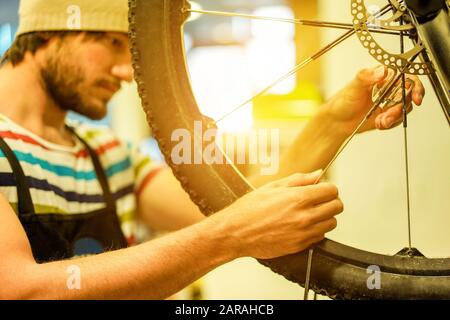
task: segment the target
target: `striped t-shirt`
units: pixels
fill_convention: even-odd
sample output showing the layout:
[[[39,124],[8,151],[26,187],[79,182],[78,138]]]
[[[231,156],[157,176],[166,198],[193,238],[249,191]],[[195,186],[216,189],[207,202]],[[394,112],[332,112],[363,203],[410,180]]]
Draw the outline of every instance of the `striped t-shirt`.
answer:
[[[105,207],[101,186],[97,180],[93,164],[85,146],[77,138],[75,147],[67,147],[48,142],[0,114],[0,135],[14,152],[30,184],[30,191],[36,214],[76,214],[93,211]],[[107,177],[110,189],[116,201],[117,213],[121,223],[122,230],[130,245],[134,243],[135,229],[136,194],[160,168],[147,157],[138,152],[137,148],[133,148],[117,139],[109,129],[102,127],[95,127],[77,123],[70,123],[80,137],[84,139],[97,154]],[[4,154],[0,149],[0,191],[7,199],[17,214],[18,200],[16,184],[11,167]]]

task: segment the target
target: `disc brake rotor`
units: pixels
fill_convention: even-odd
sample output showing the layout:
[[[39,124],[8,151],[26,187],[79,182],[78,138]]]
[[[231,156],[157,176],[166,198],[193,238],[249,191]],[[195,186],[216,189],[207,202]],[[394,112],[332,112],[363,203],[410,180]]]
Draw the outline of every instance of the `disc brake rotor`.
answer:
[[[364,0],[352,0],[351,7],[351,11],[353,18],[353,23],[356,34],[360,42],[368,51],[371,56],[386,66],[399,71],[407,64],[409,59],[423,50],[424,46],[420,41],[410,50],[402,54],[395,54],[388,52],[382,48],[374,38],[369,29],[369,26],[392,30],[403,31],[413,31],[415,27],[411,24],[396,25],[400,18],[407,14],[407,8],[396,0],[390,0],[392,7],[393,13],[392,17],[385,19],[381,19],[377,18],[367,10]],[[412,62],[405,73],[417,75],[425,75],[433,73],[432,63]]]

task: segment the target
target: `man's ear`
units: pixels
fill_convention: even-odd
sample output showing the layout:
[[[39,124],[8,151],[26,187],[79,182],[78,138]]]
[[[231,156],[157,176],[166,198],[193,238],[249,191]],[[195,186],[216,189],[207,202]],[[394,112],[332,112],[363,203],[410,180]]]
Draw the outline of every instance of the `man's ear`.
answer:
[[[60,36],[53,34],[48,33],[50,32],[38,32],[37,35],[38,36],[41,43],[35,52],[32,52],[28,51],[25,55],[25,59],[29,59],[30,58],[35,60],[39,64],[46,60],[47,60],[47,55],[52,53],[48,52],[50,48],[59,45],[59,44],[61,40]],[[51,50],[52,52],[55,50]]]
[[[68,32],[63,31],[61,32],[47,32],[43,31],[45,32],[37,32],[37,35],[44,45],[42,46],[45,47],[49,45],[54,42],[59,43],[61,43],[65,37],[69,36],[71,34]]]

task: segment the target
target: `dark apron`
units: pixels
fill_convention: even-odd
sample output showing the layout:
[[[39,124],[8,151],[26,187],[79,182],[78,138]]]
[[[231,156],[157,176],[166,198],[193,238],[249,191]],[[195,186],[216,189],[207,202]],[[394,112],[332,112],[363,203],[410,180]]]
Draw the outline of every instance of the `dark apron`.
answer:
[[[29,179],[25,176],[21,166],[15,155],[4,140],[0,136],[0,148],[4,153],[12,169],[17,184],[18,198],[18,216],[27,234],[34,257],[38,263],[60,260],[77,256],[95,254],[107,251],[125,248],[127,243],[120,226],[120,222],[116,212],[116,202],[110,191],[107,179],[98,157],[93,149],[71,129],[69,130],[84,144],[90,156],[94,166],[97,178],[101,186],[106,207],[92,212],[77,214],[35,214],[34,208],[29,188]]]

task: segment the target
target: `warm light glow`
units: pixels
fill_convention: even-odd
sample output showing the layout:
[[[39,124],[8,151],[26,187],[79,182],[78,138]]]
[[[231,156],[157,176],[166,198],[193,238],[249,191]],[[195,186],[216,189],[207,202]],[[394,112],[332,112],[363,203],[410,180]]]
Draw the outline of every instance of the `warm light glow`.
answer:
[[[201,112],[206,115],[214,119],[218,119],[238,105],[252,96],[251,80],[243,56],[246,49],[236,46],[216,46],[214,47],[208,47],[196,48],[192,50],[189,56],[189,66],[192,86]],[[236,132],[248,130],[252,127],[252,106],[249,104],[218,124],[220,129],[229,132]]]
[[[220,118],[265,88],[295,66],[296,53],[294,40],[295,28],[291,25],[283,23],[272,22],[231,18],[232,39],[231,40],[228,25],[218,24],[210,29],[211,37],[217,45],[211,46],[194,48],[189,52],[188,61],[193,89],[201,112],[214,119]],[[252,103],[249,104],[217,124],[223,132],[244,132],[250,130],[253,125]],[[267,6],[257,10],[251,14],[287,18],[293,18],[293,14],[290,8],[286,6]],[[284,94],[289,93],[295,89],[296,79],[294,75],[272,89],[267,93]],[[250,40],[242,45],[220,45],[221,43],[240,42],[250,36]]]
[[[260,90],[290,70],[295,66],[296,58],[296,50],[294,40],[295,32],[295,28],[293,24],[283,23],[279,23],[271,21],[257,20],[252,20],[251,27],[253,38],[247,45],[248,51],[248,61],[252,77],[252,82],[255,90]],[[293,19],[294,15],[291,9],[285,6],[268,6],[259,8],[253,12],[254,15]],[[286,94],[295,89],[296,81],[296,77],[292,76],[271,89],[268,93],[281,94]]]

